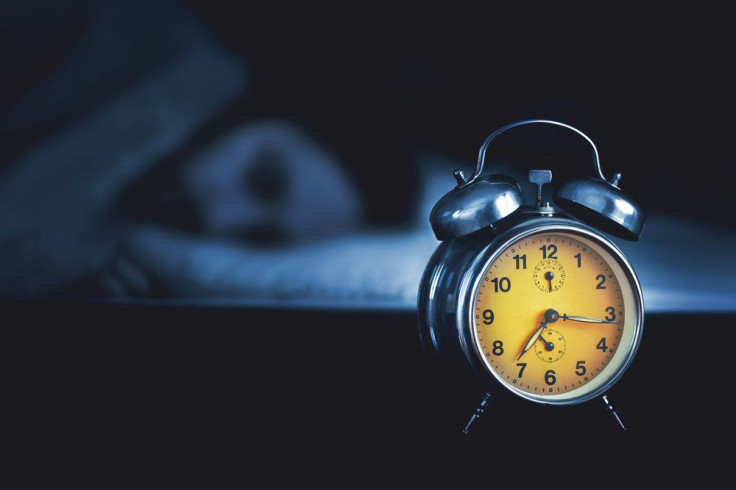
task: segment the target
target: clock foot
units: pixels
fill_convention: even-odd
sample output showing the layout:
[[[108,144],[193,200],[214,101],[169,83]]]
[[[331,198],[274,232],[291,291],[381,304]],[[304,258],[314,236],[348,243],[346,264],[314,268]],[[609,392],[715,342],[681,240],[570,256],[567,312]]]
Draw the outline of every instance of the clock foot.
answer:
[[[609,401],[607,395],[603,395],[602,397],[604,404],[605,404],[608,411],[616,420],[620,426],[623,431],[627,431],[627,429],[623,423],[621,419]]]
[[[478,407],[473,414],[464,428],[462,432],[467,435],[471,427],[479,417],[483,414],[485,409],[487,405],[490,400],[491,396],[489,393],[485,393]]]

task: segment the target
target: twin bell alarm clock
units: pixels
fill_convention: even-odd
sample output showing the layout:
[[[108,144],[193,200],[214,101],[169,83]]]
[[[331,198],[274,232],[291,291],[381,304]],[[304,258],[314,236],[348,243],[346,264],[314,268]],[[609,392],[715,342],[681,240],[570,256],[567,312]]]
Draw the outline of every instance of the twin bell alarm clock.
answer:
[[[436,238],[441,241],[428,262],[419,287],[418,304],[420,336],[425,348],[441,355],[459,357],[468,363],[488,391],[465,429],[465,433],[487,405],[493,389],[499,385],[530,402],[552,405],[573,405],[601,397],[622,428],[626,429],[605,395],[624,373],[637,352],[642,334],[644,314],[641,287],[630,262],[606,234],[628,240],[638,240],[646,221],[640,206],[619,189],[620,173],[608,181],[602,172],[596,145],[582,131],[561,122],[536,119],[515,122],[493,132],[481,145],[475,171],[469,179],[459,169],[454,173],[457,185],[435,204],[429,219]],[[537,186],[536,196],[525,196],[518,182],[505,175],[483,175],[488,147],[501,134],[524,125],[551,125],[577,133],[592,148],[593,172],[560,184],[551,195],[551,202],[542,200],[543,186],[552,182],[552,170],[529,170],[529,182]]]

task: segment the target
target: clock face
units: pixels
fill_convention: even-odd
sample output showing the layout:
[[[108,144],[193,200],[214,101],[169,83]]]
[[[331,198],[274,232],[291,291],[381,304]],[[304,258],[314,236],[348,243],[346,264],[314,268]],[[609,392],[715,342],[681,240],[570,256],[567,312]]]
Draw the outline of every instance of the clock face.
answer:
[[[473,339],[477,351],[489,372],[504,385],[523,397],[539,402],[567,404],[584,401],[606,389],[623,371],[634,354],[641,329],[642,312],[639,289],[629,266],[620,254],[604,240],[592,234],[568,229],[550,229],[527,234],[509,243],[492,256],[473,293]]]

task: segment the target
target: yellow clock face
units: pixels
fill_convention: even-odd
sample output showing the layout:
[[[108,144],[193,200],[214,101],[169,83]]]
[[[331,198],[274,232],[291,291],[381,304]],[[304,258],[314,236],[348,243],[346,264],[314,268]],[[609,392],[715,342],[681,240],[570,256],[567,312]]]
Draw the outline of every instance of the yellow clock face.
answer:
[[[478,352],[490,372],[511,390],[527,398],[550,403],[572,403],[600,390],[621,373],[633,354],[640,330],[641,310],[639,291],[625,261],[603,241],[591,235],[570,230],[551,230],[527,235],[510,243],[495,254],[482,276],[474,294],[473,337]]]

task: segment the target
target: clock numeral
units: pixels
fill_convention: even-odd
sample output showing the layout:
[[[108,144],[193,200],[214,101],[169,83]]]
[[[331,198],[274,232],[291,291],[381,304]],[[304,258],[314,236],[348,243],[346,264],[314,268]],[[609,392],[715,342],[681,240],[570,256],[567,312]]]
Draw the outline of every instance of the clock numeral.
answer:
[[[616,318],[615,308],[611,306],[610,306],[606,308],[606,312],[609,313],[605,316],[605,320],[610,321],[614,321]]]
[[[557,250],[557,246],[553,244],[549,244],[551,245],[544,245],[539,249],[542,251],[543,255],[543,259],[547,259],[548,258],[553,259],[557,259],[558,257],[556,256]]]
[[[527,363],[516,363],[516,366],[521,368],[520,369],[518,377],[522,379],[523,373],[527,365]]]
[[[550,370],[546,371],[544,378],[545,383],[550,386],[555,384],[557,380],[555,376],[555,371],[550,369]]]
[[[587,372],[587,370],[585,366],[585,361],[577,361],[576,367],[575,374],[579,376],[584,376]]]
[[[514,261],[515,259],[516,265],[516,270],[520,269],[520,264],[524,270],[525,269],[527,268],[526,258],[526,254],[522,255],[516,254],[518,255],[513,256]]]
[[[579,253],[573,256],[577,259],[577,267],[580,268],[581,268],[582,262],[582,257],[581,253]]]
[[[497,292],[501,291],[502,292],[508,292],[511,288],[511,280],[507,277],[499,278],[495,278],[490,281],[494,284],[494,291]]]
[[[497,356],[503,354],[504,352],[503,346],[503,342],[499,340],[493,342],[493,346],[492,353]]]
[[[596,280],[600,282],[596,285],[596,289],[606,289],[605,283],[606,279],[605,275],[601,274],[600,274],[596,276]]]
[[[607,343],[606,342],[606,338],[601,338],[596,347],[596,349],[606,352],[608,349]]]
[[[487,309],[483,311],[483,323],[487,325],[493,324],[494,320],[494,313],[491,309]]]

